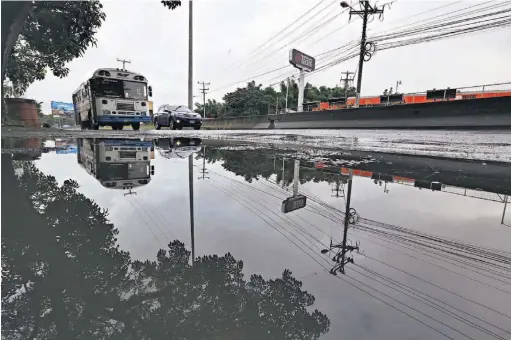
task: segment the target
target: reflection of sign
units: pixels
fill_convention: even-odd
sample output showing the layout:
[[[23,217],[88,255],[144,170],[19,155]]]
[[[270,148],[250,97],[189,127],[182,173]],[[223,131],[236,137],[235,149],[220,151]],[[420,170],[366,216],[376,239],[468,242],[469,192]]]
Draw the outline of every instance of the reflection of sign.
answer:
[[[61,102],[51,101],[51,106],[52,114],[55,115],[66,116],[70,116],[74,115],[74,107],[72,103],[67,103]]]
[[[317,162],[316,164],[315,162],[315,168],[317,169],[321,169],[325,168],[325,164],[321,162]]]
[[[351,169],[353,172],[353,174],[354,176],[367,177],[371,178],[373,174],[373,172],[356,169]],[[345,175],[349,175],[350,174],[350,170],[349,168],[341,168],[341,174]]]
[[[281,209],[283,213],[286,213],[294,211],[305,207],[306,205],[307,197],[303,195],[296,195],[298,196],[293,196],[288,198],[282,202],[282,204]]]
[[[314,58],[303,53],[295,49],[291,49],[290,52],[289,58],[289,62],[295,67],[302,70],[307,71],[314,71],[315,67],[315,58]]]

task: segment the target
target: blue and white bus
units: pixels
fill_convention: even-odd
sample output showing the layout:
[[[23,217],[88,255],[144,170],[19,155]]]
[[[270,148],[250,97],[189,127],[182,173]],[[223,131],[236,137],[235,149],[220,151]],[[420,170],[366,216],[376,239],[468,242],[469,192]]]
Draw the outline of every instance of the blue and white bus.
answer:
[[[73,94],[73,101],[76,123],[83,129],[93,129],[97,130],[100,126],[111,126],[113,130],[122,130],[125,125],[130,125],[135,130],[140,130],[140,123],[147,123],[151,122],[151,118],[149,114],[149,103],[148,98],[152,96],[152,88],[147,86],[147,80],[143,75],[125,70],[121,69],[102,68],[95,71],[92,77],[82,84]]]

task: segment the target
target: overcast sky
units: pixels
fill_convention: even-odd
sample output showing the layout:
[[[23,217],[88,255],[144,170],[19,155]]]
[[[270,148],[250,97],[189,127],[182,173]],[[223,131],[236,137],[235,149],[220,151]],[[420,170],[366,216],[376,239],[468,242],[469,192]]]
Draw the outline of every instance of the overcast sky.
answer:
[[[295,48],[314,56],[360,38],[361,20],[352,20],[348,26],[349,13],[340,15],[304,39],[295,39],[299,36],[341,12],[340,1],[325,0],[305,18],[299,22],[288,36],[281,35],[264,49],[248,58],[248,54],[314,6],[320,0],[255,0],[247,1],[225,0],[194,0],[194,87],[199,95],[197,81],[209,81],[212,92],[207,97],[221,100],[224,94],[244,84],[244,80],[287,64],[289,49]],[[127,68],[145,75],[153,87],[153,99],[156,107],[164,103],[183,104],[187,103],[188,33],[188,2],[183,0],[183,6],[174,11],[167,10],[157,1],[103,1],[106,20],[97,35],[98,45],[87,50],[84,56],[69,63],[70,75],[62,80],[48,74],[45,80],[31,85],[25,96],[44,102],[43,109],[49,114],[51,100],[71,102],[72,92],[98,68],[122,66],[115,59],[123,57],[132,61]],[[362,95],[380,94],[384,89],[395,85],[397,80],[401,80],[400,91],[411,92],[444,87],[457,87],[511,81],[511,30],[507,28],[487,33],[481,33],[378,52],[364,66]],[[482,2],[473,1],[399,1],[394,2],[391,8],[386,8],[383,22],[376,18],[368,25],[369,35],[465,8]],[[305,80],[315,85],[336,86],[343,71],[356,71],[357,57],[349,61],[310,76]],[[290,67],[254,79],[265,86],[285,78],[284,72],[291,73],[294,69]],[[422,14],[421,13],[453,3],[441,9]],[[226,86],[240,80],[238,84]]]

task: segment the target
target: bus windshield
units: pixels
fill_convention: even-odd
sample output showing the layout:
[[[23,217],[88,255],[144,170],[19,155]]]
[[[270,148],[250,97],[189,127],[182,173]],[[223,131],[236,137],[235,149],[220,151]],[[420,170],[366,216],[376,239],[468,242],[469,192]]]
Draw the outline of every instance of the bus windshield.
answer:
[[[146,88],[146,84],[138,82],[126,81],[124,81],[124,90],[125,98],[130,99],[141,100],[145,100],[147,95]]]
[[[100,96],[114,97],[123,98],[123,89],[122,80],[102,78],[97,78],[95,84],[95,90],[97,95]]]
[[[141,179],[149,177],[148,168],[148,162],[134,163],[111,163],[101,162],[99,170],[99,179],[108,181],[109,180],[120,180]]]
[[[147,94],[146,84],[137,82],[119,80],[117,79],[97,78],[95,84],[96,82],[95,90],[97,95],[100,96],[112,97],[129,99],[142,100],[146,100]]]

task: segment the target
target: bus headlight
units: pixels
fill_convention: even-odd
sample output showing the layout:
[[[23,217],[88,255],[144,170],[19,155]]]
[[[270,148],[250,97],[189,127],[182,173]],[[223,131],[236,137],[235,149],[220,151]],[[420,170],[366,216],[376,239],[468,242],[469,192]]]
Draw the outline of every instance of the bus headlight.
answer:
[[[111,114],[111,111],[109,110],[103,110],[103,114]]]

